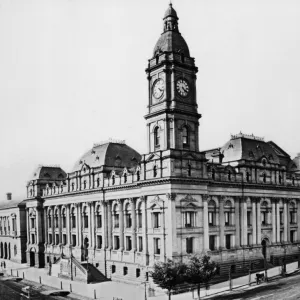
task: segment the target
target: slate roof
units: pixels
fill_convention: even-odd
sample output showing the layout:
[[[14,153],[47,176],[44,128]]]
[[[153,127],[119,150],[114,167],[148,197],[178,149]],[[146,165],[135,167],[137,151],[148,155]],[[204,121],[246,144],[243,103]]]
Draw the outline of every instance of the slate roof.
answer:
[[[66,174],[60,167],[54,166],[45,166],[41,165],[37,167],[30,178],[30,180],[42,179],[46,180],[53,179],[58,179],[63,180],[66,178]]]
[[[141,160],[141,155],[136,151],[124,143],[107,142],[102,144],[96,145],[77,160],[72,170],[72,172],[81,170],[84,164],[92,168],[104,166],[113,167],[124,167],[131,168],[136,166]]]
[[[24,201],[21,199],[17,199],[7,200],[5,199],[0,201],[0,210],[3,209],[14,208],[18,207],[19,203],[20,205],[21,203],[25,205],[25,203],[26,202],[22,203]]]

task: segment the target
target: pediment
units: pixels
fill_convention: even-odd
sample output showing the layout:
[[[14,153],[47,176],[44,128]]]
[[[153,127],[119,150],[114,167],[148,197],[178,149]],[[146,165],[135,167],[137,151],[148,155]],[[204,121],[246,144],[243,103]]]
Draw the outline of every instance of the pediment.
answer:
[[[189,194],[187,194],[187,195],[179,201],[184,202],[196,202],[198,201]]]
[[[145,161],[148,162],[154,159],[159,159],[160,158],[156,153],[152,153],[147,157],[146,157]]]
[[[155,197],[155,198],[150,201],[150,209],[152,209],[156,206],[160,207],[158,208],[163,208],[164,204],[163,198],[162,200],[158,195],[156,196]]]

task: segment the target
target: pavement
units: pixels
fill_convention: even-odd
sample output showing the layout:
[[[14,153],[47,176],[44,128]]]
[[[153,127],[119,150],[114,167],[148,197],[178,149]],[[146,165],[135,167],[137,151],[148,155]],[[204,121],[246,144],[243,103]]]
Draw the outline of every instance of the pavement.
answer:
[[[24,279],[59,289],[67,290],[71,292],[75,295],[80,295],[91,299],[106,300],[113,300],[114,298],[120,300],[140,300],[145,299],[145,285],[131,285],[123,283],[110,281],[106,282],[91,284],[63,279],[53,276],[47,275],[47,269],[39,269],[22,264],[15,263],[5,259],[6,265],[5,273],[12,276],[24,278]],[[229,281],[212,285],[209,290],[202,289],[200,295],[202,299],[214,295],[225,293],[229,290]],[[233,289],[241,288],[242,287],[247,288],[249,285],[249,275],[231,280]],[[172,295],[172,300],[177,300],[196,299],[196,290],[194,295],[190,292],[174,295]],[[162,292],[157,292],[153,295],[148,294],[148,298],[154,300],[167,300],[167,295],[161,291]],[[269,278],[278,276],[281,272],[281,267],[275,267],[268,270],[268,276]],[[287,272],[291,272],[299,267],[296,261],[295,263],[287,264]],[[255,274],[251,274],[251,282],[255,284]],[[255,288],[256,284],[252,287]]]

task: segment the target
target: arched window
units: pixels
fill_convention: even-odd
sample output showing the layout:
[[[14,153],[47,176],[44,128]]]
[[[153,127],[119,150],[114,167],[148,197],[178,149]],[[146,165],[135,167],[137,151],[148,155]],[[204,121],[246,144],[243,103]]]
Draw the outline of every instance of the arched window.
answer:
[[[189,135],[188,128],[185,126],[184,125],[182,132],[182,139],[183,147],[187,147],[189,144]]]
[[[112,178],[112,185],[116,184],[115,183],[115,175],[113,175]]]
[[[127,181],[127,173],[124,173],[124,183],[128,182]]]
[[[266,173],[264,173],[263,176],[263,182],[266,183]]]
[[[65,228],[66,228],[66,210],[67,209],[63,208],[62,212],[61,216],[62,214],[62,227]]]
[[[87,183],[85,179],[84,181],[83,188],[86,189],[87,185]]]
[[[156,164],[153,168],[153,177],[156,177],[157,175],[157,168]]]
[[[295,178],[293,176],[292,181],[292,185],[295,185]]]
[[[100,178],[97,178],[97,187],[101,186],[100,185]]]
[[[125,227],[127,228],[131,228],[132,226],[132,222],[131,209],[131,205],[128,203],[127,202],[125,209]]]
[[[71,222],[72,228],[76,228],[76,211],[74,206],[71,211]]]
[[[87,228],[89,228],[89,224],[88,224],[89,222],[88,217],[88,213],[86,205],[83,210],[83,224],[84,226],[82,227]]]
[[[138,170],[136,174],[137,176],[137,181],[140,181],[140,171]]]
[[[74,181],[72,184],[72,191],[74,191],[75,187]]]
[[[57,187],[53,186],[53,191],[54,195],[56,192],[56,188]]]
[[[279,178],[279,184],[283,183],[282,182],[282,176],[279,174],[278,180]]]
[[[154,131],[154,145],[155,147],[159,147],[160,145],[160,136],[159,127],[156,127]]]

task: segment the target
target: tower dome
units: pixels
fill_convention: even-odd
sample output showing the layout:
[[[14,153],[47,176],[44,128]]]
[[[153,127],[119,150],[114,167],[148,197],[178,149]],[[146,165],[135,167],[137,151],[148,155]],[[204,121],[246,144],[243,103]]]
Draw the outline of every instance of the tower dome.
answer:
[[[179,32],[178,25],[178,17],[176,12],[172,6],[172,4],[170,4],[164,15],[164,31],[161,35],[154,48],[153,56],[154,56],[162,52],[176,52],[181,53],[188,57],[190,56],[189,49],[186,42]]]

